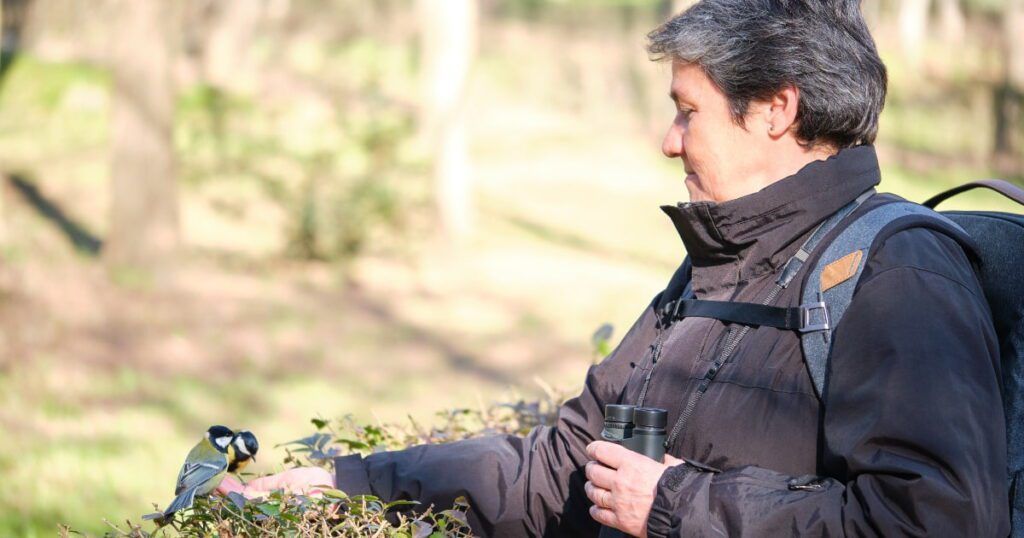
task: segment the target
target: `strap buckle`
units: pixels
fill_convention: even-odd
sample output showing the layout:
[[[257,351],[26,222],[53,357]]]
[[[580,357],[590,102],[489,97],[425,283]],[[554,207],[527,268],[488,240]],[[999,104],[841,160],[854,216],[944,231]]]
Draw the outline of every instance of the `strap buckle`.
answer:
[[[659,311],[658,320],[662,326],[668,326],[673,323],[680,308],[682,301],[681,299],[676,299],[665,304]]]
[[[808,303],[800,306],[800,326],[797,330],[802,333],[823,331],[827,331],[831,330],[830,318],[826,304],[822,301],[818,302]],[[813,314],[817,311],[821,311],[820,318]]]

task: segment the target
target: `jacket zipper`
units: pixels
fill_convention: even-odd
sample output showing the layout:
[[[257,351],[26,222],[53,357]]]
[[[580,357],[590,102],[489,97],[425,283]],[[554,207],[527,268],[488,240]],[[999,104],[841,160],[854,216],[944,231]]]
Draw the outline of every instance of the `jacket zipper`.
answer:
[[[645,377],[638,400],[637,407],[643,407],[646,395],[649,387],[653,372],[660,358],[664,342],[665,336],[668,327],[660,328],[656,335],[655,340],[651,347],[651,358],[652,364]]]
[[[691,394],[684,409],[674,426],[665,444],[667,448],[672,446],[675,441],[684,430],[696,406],[724,364],[729,359],[741,340],[750,330],[751,326],[744,326],[737,333],[734,325],[728,329],[726,336],[726,343],[718,357],[703,377],[700,384],[695,392]],[[761,304],[769,305],[785,287],[777,282],[775,286]]]

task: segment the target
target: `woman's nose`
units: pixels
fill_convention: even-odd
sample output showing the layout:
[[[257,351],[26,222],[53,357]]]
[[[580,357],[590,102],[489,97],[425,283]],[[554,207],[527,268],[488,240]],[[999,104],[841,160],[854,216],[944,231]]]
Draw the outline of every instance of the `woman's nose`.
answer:
[[[674,122],[670,127],[665,135],[662,145],[662,151],[665,156],[669,158],[678,158],[683,156],[684,152],[682,130],[678,124]]]

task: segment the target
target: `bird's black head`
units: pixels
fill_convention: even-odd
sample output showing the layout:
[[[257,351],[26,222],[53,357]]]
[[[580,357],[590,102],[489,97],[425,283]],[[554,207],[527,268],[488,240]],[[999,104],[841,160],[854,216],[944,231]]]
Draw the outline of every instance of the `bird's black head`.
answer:
[[[219,451],[223,453],[227,453],[227,449],[235,435],[232,430],[224,426],[218,425],[214,425],[209,428],[205,434],[210,443]]]
[[[255,461],[255,456],[259,448],[258,442],[254,434],[247,430],[242,430],[236,433],[231,443],[231,448],[229,452],[229,472],[239,472],[247,466],[251,461]]]
[[[259,444],[257,439],[253,433],[247,430],[242,430],[236,433],[233,443],[238,454],[239,459],[243,459],[254,458],[259,448]]]

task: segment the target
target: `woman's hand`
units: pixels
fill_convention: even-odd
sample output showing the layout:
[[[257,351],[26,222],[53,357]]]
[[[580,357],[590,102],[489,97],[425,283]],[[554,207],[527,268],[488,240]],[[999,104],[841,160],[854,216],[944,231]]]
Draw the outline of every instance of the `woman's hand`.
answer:
[[[603,525],[618,529],[632,536],[645,537],[648,516],[652,506],[658,481],[668,467],[684,462],[667,454],[663,464],[618,445],[603,441],[596,441],[587,446],[587,453],[594,460],[586,464],[585,471],[587,479],[585,486],[586,494],[594,504],[590,509],[591,517]]]
[[[253,479],[244,485],[232,476],[225,476],[216,491],[223,496],[231,492],[239,493],[248,498],[263,497],[275,490],[283,490],[290,493],[310,495],[320,494],[323,487],[334,488],[334,479],[330,472],[320,467],[301,467],[287,470],[277,474]]]

